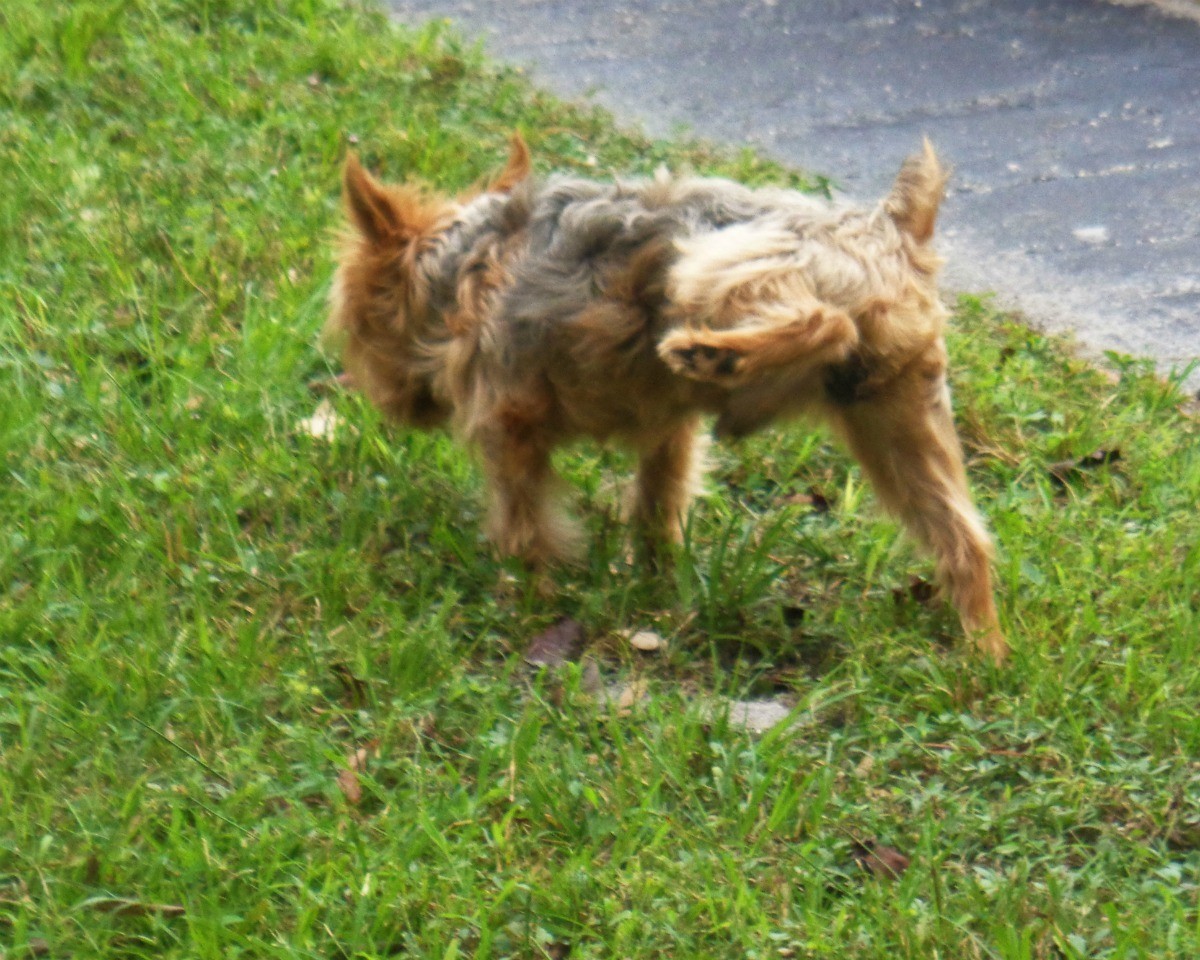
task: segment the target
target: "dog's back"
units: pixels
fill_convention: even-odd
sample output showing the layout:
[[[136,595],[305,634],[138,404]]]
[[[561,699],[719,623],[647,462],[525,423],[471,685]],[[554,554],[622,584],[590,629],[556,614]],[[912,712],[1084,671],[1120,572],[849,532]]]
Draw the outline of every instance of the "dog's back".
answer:
[[[500,347],[491,377],[545,378],[561,396],[584,391],[589,424],[564,425],[603,436],[618,430],[648,404],[698,407],[722,414],[721,427],[732,433],[746,433],[783,414],[799,412],[827,397],[825,372],[842,363],[864,339],[876,371],[904,364],[902,358],[879,359],[881,353],[916,350],[939,335],[943,318],[933,285],[937,262],[930,254],[928,277],[913,269],[910,237],[884,203],[871,211],[835,205],[792,191],[771,188],[754,190],[727,180],[661,177],[647,181],[608,185],[571,177],[525,182],[507,200],[510,223],[523,237],[513,250],[509,284],[498,297],[491,318]],[[755,357],[706,346],[679,347],[682,330],[771,332],[751,343]],[[608,392],[613,415],[605,426],[596,423],[595,408],[601,386]],[[889,323],[907,325],[903,335],[881,329]],[[663,359],[680,378],[671,376],[660,366]]]

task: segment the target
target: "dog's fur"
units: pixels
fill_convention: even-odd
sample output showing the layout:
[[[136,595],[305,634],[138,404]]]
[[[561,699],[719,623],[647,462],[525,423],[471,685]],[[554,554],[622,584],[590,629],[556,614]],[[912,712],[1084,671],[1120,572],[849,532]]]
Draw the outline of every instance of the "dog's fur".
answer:
[[[387,415],[422,428],[446,424],[481,453],[491,487],[490,534],[501,550],[540,565],[574,552],[578,535],[559,509],[550,459],[554,446],[575,437],[616,438],[639,455],[634,513],[651,538],[677,541],[701,472],[701,415],[715,413],[717,435],[743,436],[781,417],[810,412],[833,424],[863,466],[883,502],[936,557],[941,581],[976,646],[999,662],[1008,652],[994,608],[989,567],[990,543],[968,493],[945,377],[944,310],[934,285],[941,261],[929,246],[946,177],[930,145],[905,163],[889,195],[871,211],[836,207],[792,191],[748,188],[726,180],[689,178],[606,184],[565,177],[534,179],[525,143],[514,137],[508,165],[491,183],[460,199],[438,197],[411,185],[383,186],[350,157],[343,186],[352,229],[345,240],[333,289],[331,327],[343,337],[347,374]]]

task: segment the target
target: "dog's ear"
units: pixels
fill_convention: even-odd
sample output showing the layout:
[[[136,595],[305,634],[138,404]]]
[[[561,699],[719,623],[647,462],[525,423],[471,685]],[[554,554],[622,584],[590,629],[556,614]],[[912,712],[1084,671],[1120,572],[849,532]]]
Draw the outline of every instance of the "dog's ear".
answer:
[[[402,233],[404,224],[401,213],[394,204],[390,195],[361,165],[356,155],[350,153],[345,163],[343,174],[344,195],[347,209],[354,223],[365,238],[376,244]]]
[[[889,195],[884,202],[884,208],[899,228],[919,243],[927,243],[932,237],[939,208],[945,190],[948,174],[941,165],[929,140],[925,138],[922,152],[908,158],[903,165]]]
[[[519,132],[515,132],[510,140],[510,152],[505,168],[496,175],[490,182],[488,188],[489,192],[499,192],[508,193],[529,176],[532,167],[530,150]]]

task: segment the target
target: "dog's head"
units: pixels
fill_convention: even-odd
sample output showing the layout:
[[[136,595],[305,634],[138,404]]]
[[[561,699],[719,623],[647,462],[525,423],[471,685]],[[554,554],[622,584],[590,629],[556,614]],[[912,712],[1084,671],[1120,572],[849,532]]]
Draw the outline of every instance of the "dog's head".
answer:
[[[442,425],[451,414],[451,401],[439,384],[440,362],[436,345],[454,334],[447,330],[447,318],[430,307],[430,281],[422,264],[422,256],[436,249],[440,238],[454,223],[470,196],[457,200],[433,193],[415,184],[386,185],[375,180],[351,154],[344,167],[343,188],[349,228],[343,239],[331,296],[331,313],[327,331],[340,344],[344,363],[351,379],[389,417],[419,427]],[[531,161],[525,143],[515,136],[508,165],[496,176],[473,192],[508,192],[528,175]]]

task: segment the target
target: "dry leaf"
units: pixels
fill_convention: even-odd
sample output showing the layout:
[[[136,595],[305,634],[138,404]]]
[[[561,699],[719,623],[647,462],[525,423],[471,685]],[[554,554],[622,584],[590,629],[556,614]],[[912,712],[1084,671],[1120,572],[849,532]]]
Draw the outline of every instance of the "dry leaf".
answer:
[[[937,598],[937,589],[934,584],[919,576],[913,576],[907,588],[896,588],[891,591],[895,603],[900,604],[910,599],[918,604],[925,606],[930,604]]]
[[[378,756],[379,738],[374,738],[358,748],[346,758],[346,767],[340,770],[337,777],[338,786],[348,802],[352,805],[356,805],[361,801],[363,793],[362,786],[358,773],[365,772],[371,755]]]
[[[856,862],[860,867],[878,878],[892,880],[898,879],[908,868],[911,862],[910,858],[896,849],[880,843],[876,840],[864,842],[855,841],[853,855]]]
[[[582,625],[571,618],[562,618],[531,641],[525,655],[526,663],[536,667],[554,667],[577,660],[582,653],[586,644],[586,637]]]
[[[1066,486],[1070,480],[1078,477],[1085,471],[1118,462],[1122,459],[1119,448],[1099,449],[1087,455],[1076,460],[1065,460],[1051,464],[1048,468],[1048,472],[1052,480],[1060,486]]]
[[[372,738],[360,747],[352,754],[347,759],[347,763],[350,768],[357,771],[365,771],[367,766],[368,759],[372,756],[379,757],[379,752],[378,748],[381,741],[377,738]]]
[[[791,505],[808,506],[816,513],[827,513],[830,509],[830,502],[816,486],[810,486],[807,492],[794,494],[787,497],[784,502]]]
[[[331,403],[327,400],[322,400],[319,404],[311,417],[300,420],[296,427],[297,431],[317,439],[326,440],[332,440],[338,428],[343,422],[336,413]]]
[[[831,507],[831,502],[816,486],[811,486],[808,491],[810,502],[814,512],[823,513],[828,513]]]
[[[339,771],[337,778],[337,783],[347,802],[353,805],[358,805],[362,798],[362,787],[356,770],[349,767]]]
[[[355,675],[351,669],[343,663],[335,662],[330,667],[331,671],[338,680],[342,684],[346,700],[351,707],[362,708],[368,703],[368,688],[367,683]]]

